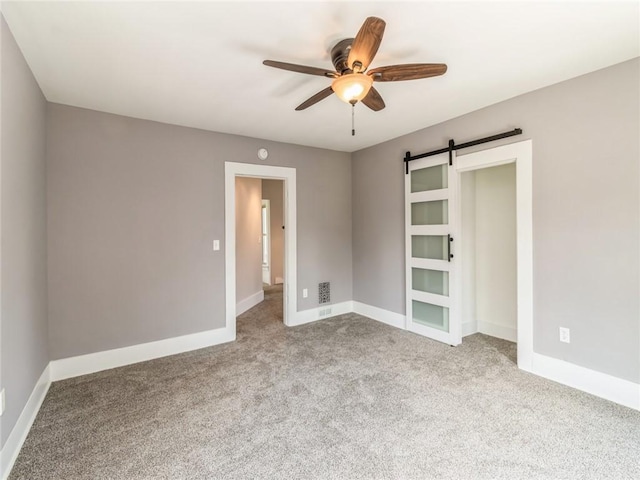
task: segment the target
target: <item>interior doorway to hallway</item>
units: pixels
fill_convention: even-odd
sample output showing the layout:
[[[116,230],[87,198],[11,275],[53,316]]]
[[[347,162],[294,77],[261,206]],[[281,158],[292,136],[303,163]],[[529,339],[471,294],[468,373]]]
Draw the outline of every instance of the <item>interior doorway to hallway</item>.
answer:
[[[267,180],[251,177],[236,177],[235,185],[236,189],[236,317],[264,301],[264,286],[275,284],[275,274],[282,284],[283,250],[282,232],[283,184],[282,180]],[[278,316],[282,319],[282,311]]]
[[[236,221],[236,317],[262,303],[264,299],[265,288],[270,288],[269,292],[274,293],[274,287],[284,283],[284,219],[283,215],[284,199],[284,182],[280,180],[249,177],[235,177]],[[282,320],[283,315],[281,310],[277,315]]]
[[[278,270],[269,263],[269,276],[272,283],[282,279],[283,313],[283,321],[286,326],[294,323],[297,309],[296,240],[296,172],[294,168],[226,162],[225,167],[225,252],[226,328],[235,334],[236,328],[236,317],[245,307],[257,304],[264,298],[263,285],[263,264],[265,253],[263,249],[262,188],[264,182],[268,191],[272,187],[281,186],[282,195],[267,199],[270,205],[277,202],[278,197],[282,199],[282,215],[280,229],[273,228],[273,221],[269,222],[271,239],[270,244],[274,244],[274,230],[278,230],[282,235],[282,274],[277,276]],[[256,208],[242,208],[245,201]],[[274,251],[269,248],[269,257],[274,257]]]

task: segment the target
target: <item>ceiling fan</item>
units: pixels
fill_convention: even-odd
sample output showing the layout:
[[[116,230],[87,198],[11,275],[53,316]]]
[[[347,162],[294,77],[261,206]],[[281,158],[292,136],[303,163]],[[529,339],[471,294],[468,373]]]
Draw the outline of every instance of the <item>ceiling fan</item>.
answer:
[[[332,84],[314,95],[294,109],[299,111],[307,108],[335,93],[342,100],[353,105],[360,101],[376,112],[386,107],[383,99],[373,86],[373,82],[386,82],[419,79],[443,75],[447,70],[446,64],[406,64],[378,67],[368,71],[367,70],[379,48],[386,24],[382,19],[375,17],[367,17],[355,38],[344,39],[336,44],[331,51],[331,59],[336,71],[313,67],[270,60],[266,60],[262,63],[268,66],[301,73],[322,76],[333,79]]]

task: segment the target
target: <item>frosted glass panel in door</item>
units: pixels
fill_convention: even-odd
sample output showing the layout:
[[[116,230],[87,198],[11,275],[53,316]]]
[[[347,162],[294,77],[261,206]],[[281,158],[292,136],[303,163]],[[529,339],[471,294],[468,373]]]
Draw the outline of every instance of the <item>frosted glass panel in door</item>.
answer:
[[[449,331],[449,310],[448,308],[413,300],[412,303],[413,317],[413,321],[420,324],[447,332]]]
[[[448,272],[444,271],[426,269],[416,268],[412,268],[412,289],[439,295],[448,296],[449,292],[449,276]]]
[[[448,223],[448,200],[439,200],[437,201],[419,202],[411,204],[411,225],[443,225]]]
[[[411,171],[411,193],[434,190],[443,189],[448,188],[448,177],[447,164],[430,167]]]
[[[447,260],[448,246],[447,248],[448,237],[444,236],[418,235],[413,235],[411,239],[412,246],[411,257],[418,258],[441,260]]]

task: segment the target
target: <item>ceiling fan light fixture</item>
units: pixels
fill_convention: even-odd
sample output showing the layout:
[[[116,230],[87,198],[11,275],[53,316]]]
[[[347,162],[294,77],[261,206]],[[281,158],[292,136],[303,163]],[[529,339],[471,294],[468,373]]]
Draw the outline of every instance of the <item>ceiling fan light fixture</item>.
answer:
[[[353,73],[337,77],[332,83],[331,87],[335,94],[343,101],[347,103],[354,103],[361,100],[366,97],[373,84],[373,79],[368,75],[357,73]]]
[[[385,108],[385,104],[379,93],[373,86],[373,82],[391,82],[420,79],[443,75],[447,70],[446,64],[436,64],[418,63],[383,66],[368,70],[380,46],[386,25],[385,21],[377,17],[368,17],[362,25],[355,38],[345,38],[338,42],[331,48],[330,55],[335,71],[314,67],[264,59],[263,64],[267,66],[300,73],[320,76],[333,79],[331,86],[325,88],[309,98],[295,108],[296,111],[305,110],[335,93],[344,102],[353,105],[360,101],[371,110],[376,112]]]

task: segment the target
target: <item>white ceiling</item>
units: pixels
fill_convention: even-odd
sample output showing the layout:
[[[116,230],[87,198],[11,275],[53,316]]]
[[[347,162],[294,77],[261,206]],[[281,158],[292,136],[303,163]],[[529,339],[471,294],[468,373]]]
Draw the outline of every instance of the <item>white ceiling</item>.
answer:
[[[48,101],[168,123],[349,152],[405,134],[533,90],[639,56],[639,2],[338,2],[49,2],[3,2],[2,11]],[[299,103],[329,85],[331,80],[265,67],[261,60],[271,59],[332,69],[328,51],[340,39],[355,36],[365,17],[375,15],[387,21],[384,39],[371,68],[388,64],[421,62],[448,63],[448,72],[442,77],[404,82],[376,84],[388,107],[377,114],[362,105],[356,105],[356,137],[351,136],[351,107],[333,96],[300,113],[293,110]]]

